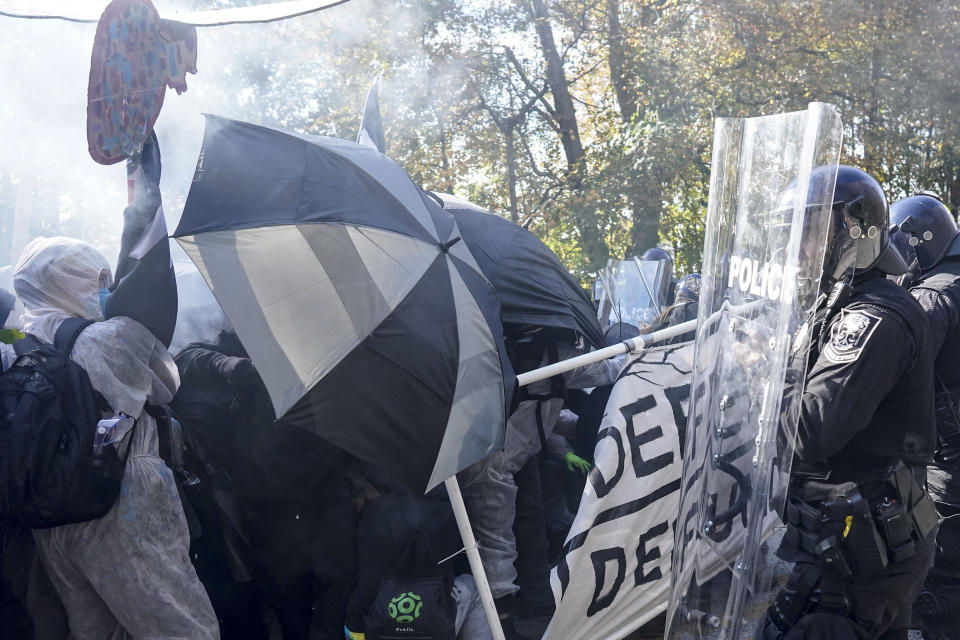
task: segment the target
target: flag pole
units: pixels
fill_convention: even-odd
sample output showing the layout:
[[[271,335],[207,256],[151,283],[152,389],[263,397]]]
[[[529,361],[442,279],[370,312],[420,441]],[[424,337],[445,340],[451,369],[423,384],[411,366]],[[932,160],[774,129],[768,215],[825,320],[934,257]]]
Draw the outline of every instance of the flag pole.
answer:
[[[446,489],[457,523],[486,617],[494,640],[505,640],[501,622],[492,595],[457,479],[455,475],[445,480]],[[625,353],[635,353],[658,342],[662,342],[696,329],[698,320],[692,320],[681,324],[628,340],[612,346],[543,367],[517,376],[519,386],[524,386],[582,366],[610,358]]]
[[[128,158],[125,165],[127,177],[127,191],[128,199],[127,204],[128,206],[133,204],[138,193],[138,186],[142,178],[142,172],[140,162],[140,154],[137,153]]]
[[[686,322],[627,340],[620,343],[523,373],[517,376],[518,386],[522,387],[572,370],[590,364],[626,353],[638,353],[654,344],[674,338],[697,329],[698,320],[694,319]],[[745,303],[733,304],[728,300],[724,301],[720,308],[704,320],[704,327],[708,327],[717,322],[728,312],[734,312],[741,316],[761,312],[771,302],[762,298]]]
[[[456,475],[444,480],[448,496],[452,506],[472,573],[477,586],[482,606],[490,628],[493,640],[505,640],[504,634],[501,623],[493,598],[479,552],[478,546],[471,527]]]
[[[589,364],[597,362],[626,353],[635,353],[643,350],[656,343],[666,341],[697,329],[697,320],[691,320],[686,322],[644,335],[639,336],[611,346],[584,354],[517,375],[518,386],[522,387]]]

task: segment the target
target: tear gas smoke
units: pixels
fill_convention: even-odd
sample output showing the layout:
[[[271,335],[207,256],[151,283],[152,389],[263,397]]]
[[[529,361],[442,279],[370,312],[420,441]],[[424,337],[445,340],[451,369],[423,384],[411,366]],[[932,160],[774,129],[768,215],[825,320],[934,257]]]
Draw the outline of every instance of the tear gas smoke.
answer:
[[[357,0],[334,9],[273,24],[225,26],[198,30],[198,74],[187,76],[188,91],[180,96],[169,90],[156,127],[163,158],[162,192],[168,229],[175,229],[189,189],[203,135],[203,112],[345,138],[355,137],[366,89],[373,77],[389,63],[388,74],[381,86],[382,104],[399,115],[429,108],[429,91],[441,74],[449,83],[460,71],[454,64],[444,68],[425,64],[426,56],[419,47],[425,10],[418,6],[383,7],[371,1]],[[2,74],[0,106],[0,267],[14,263],[22,247],[36,236],[67,235],[87,240],[114,261],[118,252],[126,194],[125,165],[102,166],[94,162],[87,153],[86,128],[87,82],[95,25],[48,20],[22,20],[0,17],[0,67]],[[186,274],[196,270],[174,242],[173,253],[179,281],[191,284],[180,289],[182,311],[175,345],[197,338],[209,339],[220,326],[216,315],[208,314],[211,293]],[[252,3],[220,0],[154,0],[159,10],[218,8]]]

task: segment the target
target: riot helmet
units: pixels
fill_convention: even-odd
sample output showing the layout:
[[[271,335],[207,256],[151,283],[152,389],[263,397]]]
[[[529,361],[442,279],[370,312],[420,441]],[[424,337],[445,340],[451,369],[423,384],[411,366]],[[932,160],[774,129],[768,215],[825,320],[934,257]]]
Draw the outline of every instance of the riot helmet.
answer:
[[[701,282],[701,275],[698,273],[691,273],[682,277],[677,283],[675,293],[675,303],[698,302]]]
[[[957,225],[949,210],[937,196],[930,192],[920,192],[900,200],[889,207],[891,223],[896,226],[892,229],[892,241],[910,267],[916,270],[915,276],[920,277],[935,266],[945,257],[960,255],[960,243]]]
[[[610,326],[605,333],[605,346],[612,346],[641,335],[640,329],[634,325],[626,322],[617,322]]]
[[[658,261],[667,261],[672,264],[673,260],[669,253],[664,249],[660,247],[653,247],[644,251],[640,258],[641,260]]]
[[[875,269],[887,275],[901,275],[908,272],[908,266],[890,241],[888,208],[886,198],[878,182],[864,171],[851,166],[841,165],[839,167],[821,166],[811,171],[807,199],[808,203],[830,201],[826,196],[833,190],[832,205],[827,222],[823,274],[821,290],[831,289],[838,282],[849,282],[855,274]],[[797,186],[793,183],[782,196],[778,208],[790,211],[797,194]],[[807,233],[819,235],[823,230],[813,219],[805,222]]]
[[[638,260],[653,262],[660,262],[664,264],[661,273],[655,286],[659,306],[662,307],[672,303],[671,296],[673,288],[673,273],[674,261],[670,254],[664,249],[660,247],[652,247],[643,252]]]

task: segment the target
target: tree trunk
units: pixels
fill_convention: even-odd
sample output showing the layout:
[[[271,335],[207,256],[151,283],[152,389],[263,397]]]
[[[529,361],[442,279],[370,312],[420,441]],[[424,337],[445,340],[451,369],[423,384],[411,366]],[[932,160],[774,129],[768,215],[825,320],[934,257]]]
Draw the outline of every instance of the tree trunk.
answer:
[[[508,117],[503,117],[499,115],[481,99],[481,107],[487,111],[497,127],[504,137],[505,145],[505,160],[507,172],[507,180],[509,200],[509,211],[512,222],[519,223],[517,190],[516,163],[515,131],[523,122],[529,110],[533,104],[533,99],[518,112]]]
[[[445,128],[441,127],[440,134],[441,166],[441,178],[439,186],[441,191],[448,193],[452,193],[453,189],[452,183],[450,177],[451,173],[448,155],[448,137]]]
[[[610,81],[617,98],[622,122],[629,123],[637,111],[637,104],[636,97],[630,86],[626,71],[626,58],[624,38],[620,21],[619,0],[607,0],[608,38]]]
[[[561,140],[567,162],[572,187],[577,188],[582,187],[584,150],[580,139],[574,104],[569,91],[568,82],[564,75],[562,62],[555,42],[546,7],[543,0],[529,0],[538,36],[547,67],[547,79],[554,101],[554,118],[560,131]]]
[[[632,222],[630,233],[630,245],[629,250],[632,255],[639,255],[645,250],[658,245],[659,241],[660,205],[659,200],[646,196],[635,189],[631,192]]]
[[[960,154],[957,153],[952,146],[946,146],[943,152],[945,187],[945,192],[943,195],[945,202],[955,217],[960,209]]]
[[[511,125],[503,130],[505,138],[505,157],[507,168],[507,174],[509,201],[509,208],[511,220],[516,223],[519,223],[519,219],[516,186],[516,158],[514,136],[514,126]]]
[[[624,37],[620,21],[619,0],[607,0],[608,38],[610,81],[616,95],[622,123],[629,125],[638,112],[636,95],[628,78]],[[632,218],[628,255],[638,255],[646,249],[657,245],[659,241],[660,201],[659,196],[652,196],[641,180],[631,180],[626,187],[626,196],[629,202]]]
[[[869,67],[870,77],[869,96],[865,111],[865,124],[863,137],[865,168],[878,179],[882,178],[881,172],[884,156],[881,149],[883,142],[880,88],[879,83],[882,76],[882,64],[881,55],[884,20],[883,7],[871,2],[870,8],[874,13],[873,44]]]

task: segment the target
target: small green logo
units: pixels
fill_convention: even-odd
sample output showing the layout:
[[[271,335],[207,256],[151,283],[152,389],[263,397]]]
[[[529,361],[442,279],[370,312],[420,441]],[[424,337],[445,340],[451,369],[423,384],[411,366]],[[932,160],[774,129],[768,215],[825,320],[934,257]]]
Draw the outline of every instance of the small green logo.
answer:
[[[388,605],[388,612],[391,618],[397,622],[403,624],[408,624],[412,622],[421,615],[422,603],[420,596],[412,592],[406,592],[396,596],[392,599]]]

